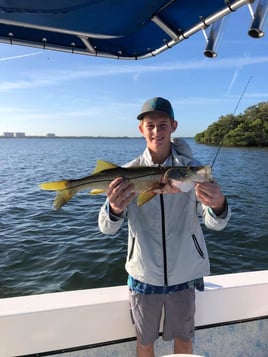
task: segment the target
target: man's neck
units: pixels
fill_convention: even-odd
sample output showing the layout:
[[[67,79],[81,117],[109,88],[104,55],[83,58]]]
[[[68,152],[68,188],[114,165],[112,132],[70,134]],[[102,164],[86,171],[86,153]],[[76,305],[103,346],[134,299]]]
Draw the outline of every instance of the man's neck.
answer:
[[[159,165],[164,163],[169,156],[170,154],[170,147],[169,149],[165,151],[161,151],[160,153],[150,151],[150,152],[152,159],[153,163],[155,164],[159,164]]]

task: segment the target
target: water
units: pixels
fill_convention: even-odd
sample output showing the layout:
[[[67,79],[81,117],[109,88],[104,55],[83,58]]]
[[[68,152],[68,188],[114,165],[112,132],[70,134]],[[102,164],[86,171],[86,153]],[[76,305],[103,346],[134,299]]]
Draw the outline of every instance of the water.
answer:
[[[130,160],[143,151],[145,144],[142,139],[25,139],[0,139],[1,182],[0,189],[1,204],[0,209],[0,297],[7,297],[52,292],[120,285],[125,284],[127,278],[124,267],[127,244],[127,230],[126,223],[116,236],[105,236],[98,231],[97,222],[98,212],[106,196],[90,196],[83,192],[79,193],[71,202],[58,211],[51,209],[55,193],[39,190],[38,183],[66,178],[82,177],[89,174],[93,169],[98,158],[120,164]],[[222,148],[214,166],[214,174],[225,192],[233,211],[232,219],[226,229],[220,232],[205,230],[207,244],[210,256],[212,274],[218,274],[267,269],[268,234],[267,230],[268,216],[267,192],[268,162],[268,150],[264,148]],[[193,149],[195,156],[204,163],[211,165],[217,148],[197,144],[191,139],[187,139]]]

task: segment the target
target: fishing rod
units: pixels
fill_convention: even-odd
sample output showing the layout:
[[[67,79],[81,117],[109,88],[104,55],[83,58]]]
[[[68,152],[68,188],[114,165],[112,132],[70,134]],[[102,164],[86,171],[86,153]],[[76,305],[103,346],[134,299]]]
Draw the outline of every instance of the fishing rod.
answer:
[[[252,78],[252,76],[250,76],[240,96],[236,104],[236,105],[232,114],[234,116],[243,97],[250,82]],[[220,146],[218,148],[212,163],[211,168],[212,168],[215,162],[222,147],[224,142],[224,139],[227,133],[223,136]]]

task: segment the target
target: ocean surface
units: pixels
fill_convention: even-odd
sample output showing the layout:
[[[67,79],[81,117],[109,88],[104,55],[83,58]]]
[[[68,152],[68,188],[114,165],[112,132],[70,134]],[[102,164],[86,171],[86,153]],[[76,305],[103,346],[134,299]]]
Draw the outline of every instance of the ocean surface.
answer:
[[[70,178],[78,178],[88,175],[94,169],[97,158],[121,165],[134,158],[142,152],[145,147],[144,139],[58,138],[17,138],[0,140],[0,298],[7,297],[120,285],[125,284],[127,277],[124,267],[127,244],[127,228],[126,223],[116,236],[107,236],[100,233],[97,224],[98,212],[105,199],[105,195],[91,196],[82,191],[58,212],[52,209],[55,192],[42,191],[38,186],[39,182]],[[212,274],[221,274],[268,269],[268,148],[221,148],[213,169],[213,173],[227,197],[232,210],[232,219],[223,231],[217,232],[204,229],[210,257]],[[195,157],[205,164],[212,164],[218,147],[196,144],[193,139],[186,139],[192,147]]]

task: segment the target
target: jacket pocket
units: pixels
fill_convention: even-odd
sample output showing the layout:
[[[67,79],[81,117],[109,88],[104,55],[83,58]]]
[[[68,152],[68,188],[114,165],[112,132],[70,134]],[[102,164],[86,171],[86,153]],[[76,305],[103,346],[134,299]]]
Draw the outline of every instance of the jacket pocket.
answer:
[[[204,259],[205,259],[205,256],[203,250],[202,250],[196,237],[195,234],[192,234],[192,238],[196,249],[199,255]]]
[[[128,261],[130,261],[133,255],[134,248],[135,244],[135,237],[132,237],[132,242],[128,257]]]

